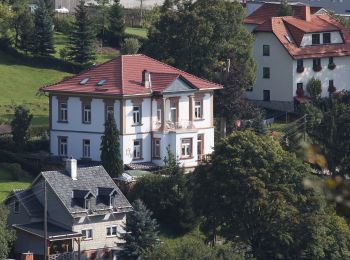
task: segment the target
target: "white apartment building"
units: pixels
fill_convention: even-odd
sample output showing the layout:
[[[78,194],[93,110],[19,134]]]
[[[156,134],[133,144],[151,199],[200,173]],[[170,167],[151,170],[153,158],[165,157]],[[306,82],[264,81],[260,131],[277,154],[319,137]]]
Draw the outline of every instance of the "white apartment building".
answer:
[[[120,147],[124,164],[135,164],[150,163],[160,166],[164,164],[163,160],[167,156],[167,146],[184,167],[194,167],[207,155],[212,153],[214,142],[213,91],[222,88],[222,86],[194,76],[144,55],[123,55],[56,84],[41,88],[49,93],[50,107],[50,147],[52,156],[67,157],[72,156],[77,159],[99,161],[101,140],[104,130],[104,124],[109,113],[113,115],[120,133]]]
[[[246,92],[246,96],[260,105],[269,108],[285,111],[293,111],[295,103],[301,102],[304,97],[303,92],[307,97],[306,86],[309,80],[314,77],[322,81],[322,96],[327,96],[329,87],[335,87],[337,91],[344,90],[350,90],[349,82],[350,78],[349,70],[350,66],[350,34],[348,30],[324,10],[300,4],[292,6],[294,12],[293,16],[278,17],[279,4],[265,3],[245,19],[245,26],[254,34],[255,40],[254,51],[253,55],[257,63],[256,83]]]

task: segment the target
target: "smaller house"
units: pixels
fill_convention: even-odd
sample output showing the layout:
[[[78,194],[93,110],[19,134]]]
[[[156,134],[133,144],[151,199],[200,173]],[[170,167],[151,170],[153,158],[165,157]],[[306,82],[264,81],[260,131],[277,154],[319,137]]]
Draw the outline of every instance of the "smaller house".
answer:
[[[122,248],[124,242],[119,235],[124,232],[124,227],[127,213],[132,211],[132,207],[128,201],[102,166],[78,168],[76,159],[66,159],[66,170],[41,172],[28,189],[24,190],[15,190],[6,198],[5,203],[9,209],[8,224],[15,229],[17,238],[14,244],[14,252],[18,256],[29,251],[33,253],[35,257],[40,259],[44,254],[44,199],[46,190],[47,206],[47,234],[49,259],[73,259],[79,255],[81,259],[113,259]]]

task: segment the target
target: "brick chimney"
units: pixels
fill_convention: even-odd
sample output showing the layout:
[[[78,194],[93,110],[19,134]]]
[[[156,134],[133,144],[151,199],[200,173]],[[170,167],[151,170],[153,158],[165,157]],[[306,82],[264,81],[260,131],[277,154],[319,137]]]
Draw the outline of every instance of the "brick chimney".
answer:
[[[302,5],[302,9],[301,16],[302,14],[302,19],[308,22],[312,21],[311,20],[311,13],[310,6],[308,5],[304,5],[303,7]]]

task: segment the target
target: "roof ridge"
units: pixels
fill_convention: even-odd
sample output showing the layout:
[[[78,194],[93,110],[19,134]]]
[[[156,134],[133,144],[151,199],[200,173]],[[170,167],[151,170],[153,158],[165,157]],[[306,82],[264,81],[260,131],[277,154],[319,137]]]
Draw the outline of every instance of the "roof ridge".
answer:
[[[168,64],[157,60],[153,58],[143,54],[140,54],[143,56],[149,59],[166,66],[170,68],[175,69],[177,71],[182,72],[178,75],[182,75],[180,74],[183,73],[187,75],[188,76],[190,76],[206,82],[212,84],[214,84],[218,86],[222,87],[222,85],[199,77],[184,71]]]

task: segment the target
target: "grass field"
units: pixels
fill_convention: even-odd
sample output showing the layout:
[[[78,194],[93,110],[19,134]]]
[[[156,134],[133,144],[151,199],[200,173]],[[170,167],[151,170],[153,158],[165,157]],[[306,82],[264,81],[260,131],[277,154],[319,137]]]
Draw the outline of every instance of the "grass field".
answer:
[[[126,27],[125,32],[125,33],[134,35],[139,36],[145,38],[147,38],[147,29],[142,28],[138,28]]]
[[[37,96],[37,92],[39,88],[45,85],[53,83],[58,81],[65,77],[70,75],[70,74],[52,69],[40,68],[40,66],[36,67],[23,63],[17,59],[1,51],[0,52],[0,73],[1,77],[0,84],[0,123],[11,118],[15,106],[20,104],[25,105],[30,108],[31,111],[35,116],[33,120],[33,124],[38,125],[48,124],[48,98],[44,96]]]
[[[32,180],[28,175],[27,172],[24,177],[20,176],[19,180],[14,180],[13,176],[10,170],[5,165],[0,163],[0,201],[1,201],[6,198],[7,195],[14,189],[22,189],[27,188],[30,184]]]

